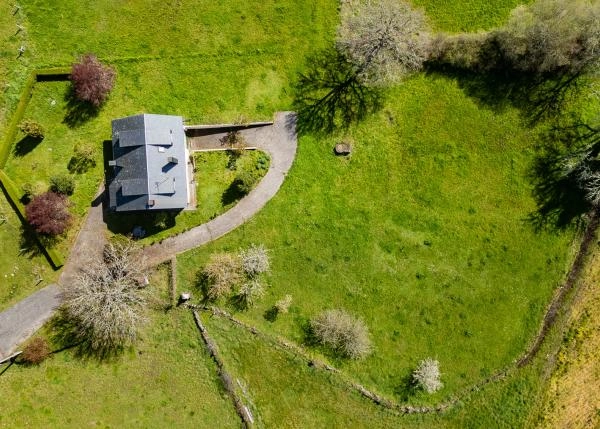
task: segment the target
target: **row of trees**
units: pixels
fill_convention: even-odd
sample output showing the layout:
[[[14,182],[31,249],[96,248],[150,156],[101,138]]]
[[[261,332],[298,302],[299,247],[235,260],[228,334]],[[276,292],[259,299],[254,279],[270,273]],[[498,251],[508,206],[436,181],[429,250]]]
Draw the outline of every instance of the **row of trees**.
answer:
[[[408,4],[394,0],[361,1],[355,0],[343,3],[336,48],[354,65],[355,71],[365,84],[381,85],[396,81],[404,76],[420,69],[429,61],[482,70],[500,68],[535,74],[561,74],[578,75],[589,71],[599,65],[600,58],[600,3],[583,0],[538,0],[527,6],[520,6],[513,10],[505,26],[485,33],[473,34],[449,35],[440,33],[433,36],[422,11],[414,9]]]
[[[543,80],[563,79],[559,86],[563,88],[577,77],[596,69],[600,60],[600,3],[583,0],[537,0],[532,5],[516,7],[505,26],[488,32],[457,34],[433,33],[422,11],[411,7],[408,2],[393,0],[347,0],[342,3],[341,14],[334,51],[327,51],[310,58],[308,71],[301,74],[296,82],[297,94],[295,106],[299,113],[299,131],[329,132],[339,127],[343,128],[353,121],[361,119],[381,105],[379,89],[425,67],[466,69],[474,73],[501,73],[508,79],[517,82],[524,79],[538,83]]]

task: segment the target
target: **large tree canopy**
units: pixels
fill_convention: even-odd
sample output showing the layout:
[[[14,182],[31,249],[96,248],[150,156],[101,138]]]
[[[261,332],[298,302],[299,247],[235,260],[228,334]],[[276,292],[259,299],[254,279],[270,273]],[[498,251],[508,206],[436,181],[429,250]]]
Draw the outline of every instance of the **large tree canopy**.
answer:
[[[349,1],[343,4],[341,14],[341,23],[338,29],[337,44],[338,49],[354,63],[360,76],[365,83],[376,84],[383,84],[395,81],[407,74],[420,69],[427,58],[429,35],[423,11],[413,9],[409,4],[396,0],[377,0],[364,2],[356,1]]]

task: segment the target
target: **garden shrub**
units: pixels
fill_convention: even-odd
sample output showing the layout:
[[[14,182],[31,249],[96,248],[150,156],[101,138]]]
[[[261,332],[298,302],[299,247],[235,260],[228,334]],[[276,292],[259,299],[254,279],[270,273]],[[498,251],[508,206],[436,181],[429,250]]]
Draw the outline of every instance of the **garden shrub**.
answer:
[[[439,368],[439,362],[431,358],[427,358],[422,360],[412,374],[413,380],[416,386],[424,390],[428,393],[433,393],[444,387],[440,379],[441,375]]]
[[[311,330],[318,342],[330,348],[335,352],[344,357],[355,359],[363,358],[371,352],[371,344],[368,329],[362,321],[354,318],[345,311],[337,309],[338,310],[326,310],[310,321],[310,326]]]
[[[270,268],[270,263],[267,251],[263,245],[256,245],[252,244],[248,249],[239,251],[239,256],[243,270],[248,276],[253,277],[262,273],[268,272]]]
[[[43,139],[44,137],[45,131],[42,125],[35,121],[27,119],[29,120],[24,120],[19,124],[19,128],[23,133],[29,137],[36,139]]]
[[[274,307],[278,313],[284,314],[288,312],[292,302],[292,296],[288,294],[286,294],[283,298],[279,300],[275,303]]]
[[[243,271],[240,263],[240,259],[235,255],[223,253],[213,254],[208,262],[202,271],[202,276],[206,287],[205,294],[208,299],[214,300],[227,295],[232,292],[233,288],[241,282],[243,278]]]
[[[74,173],[79,173],[79,174],[87,172],[91,168],[95,167],[96,163],[94,155],[95,155],[94,150],[92,146],[88,144],[79,144],[74,147],[74,154],[70,160],[68,166],[69,172]]]
[[[239,172],[238,173],[234,181],[235,185],[240,193],[245,195],[249,193],[260,179],[260,175],[258,171],[254,170],[244,170]]]
[[[45,339],[41,337],[37,337],[30,341],[24,349],[22,355],[21,353],[21,358],[25,363],[37,365],[44,361],[51,353],[50,347]]]
[[[49,191],[34,197],[29,204],[25,207],[26,219],[38,233],[50,235],[58,235],[63,233],[67,230],[71,223],[72,217],[68,210],[69,201],[65,195]]]
[[[95,107],[98,107],[104,103],[113,87],[115,78],[115,72],[113,68],[103,65],[93,54],[87,54],[82,57],[78,63],[73,64],[70,77],[72,81],[75,95],[78,100],[89,103]]]
[[[252,279],[242,284],[235,298],[238,306],[243,309],[251,307],[255,304],[258,299],[264,296],[264,288],[262,284],[256,279]]]
[[[59,174],[51,176],[50,181],[50,190],[56,193],[66,195],[72,195],[74,191],[75,187],[75,182],[73,178],[69,175],[65,174]]]

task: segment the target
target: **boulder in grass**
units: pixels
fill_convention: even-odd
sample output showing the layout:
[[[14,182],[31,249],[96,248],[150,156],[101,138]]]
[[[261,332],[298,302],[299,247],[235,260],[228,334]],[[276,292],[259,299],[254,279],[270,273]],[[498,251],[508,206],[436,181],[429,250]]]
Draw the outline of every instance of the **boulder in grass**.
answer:
[[[345,142],[343,142],[335,145],[334,151],[336,155],[341,156],[346,156],[351,154],[352,148],[350,144]]]

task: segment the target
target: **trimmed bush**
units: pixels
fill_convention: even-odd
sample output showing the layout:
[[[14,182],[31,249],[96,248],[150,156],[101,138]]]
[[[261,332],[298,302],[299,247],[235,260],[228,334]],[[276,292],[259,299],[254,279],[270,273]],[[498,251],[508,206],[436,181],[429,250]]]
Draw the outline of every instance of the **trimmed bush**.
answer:
[[[68,167],[69,172],[74,173],[79,173],[79,174],[87,172],[91,168],[92,168],[96,165],[95,156],[94,150],[92,146],[88,144],[79,144],[74,147],[74,154],[69,162]]]
[[[19,124],[19,128],[23,133],[29,137],[36,139],[43,139],[44,137],[45,131],[42,125],[35,121],[31,120],[24,120]]]
[[[45,360],[51,353],[50,347],[45,339],[41,337],[37,337],[30,341],[24,349],[21,355],[21,359],[26,363],[35,365],[39,364]]]
[[[240,251],[239,256],[242,268],[248,276],[253,277],[262,273],[268,272],[270,268],[270,263],[267,251],[263,245],[256,245],[252,244],[248,249]]]
[[[355,359],[365,358],[371,351],[371,343],[369,337],[368,329],[362,321],[353,317],[343,310],[328,310],[323,312],[312,320],[311,319],[310,326],[318,342],[330,348],[335,352],[344,357]]]
[[[75,182],[73,178],[69,175],[65,174],[60,174],[50,177],[50,190],[56,193],[66,195],[72,195],[74,191],[75,187]]]
[[[26,219],[38,233],[50,235],[58,235],[63,233],[67,230],[71,223],[72,217],[68,210],[69,201],[65,195],[49,191],[40,195],[34,197],[30,203],[25,207]]]
[[[431,358],[427,358],[422,360],[412,374],[413,380],[416,386],[431,394],[437,391],[443,387],[443,385],[440,379],[441,375],[439,368],[439,362]]]
[[[238,173],[234,181],[235,184],[240,193],[244,194],[248,194],[252,190],[256,184],[260,179],[260,174],[255,170],[243,170]]]

